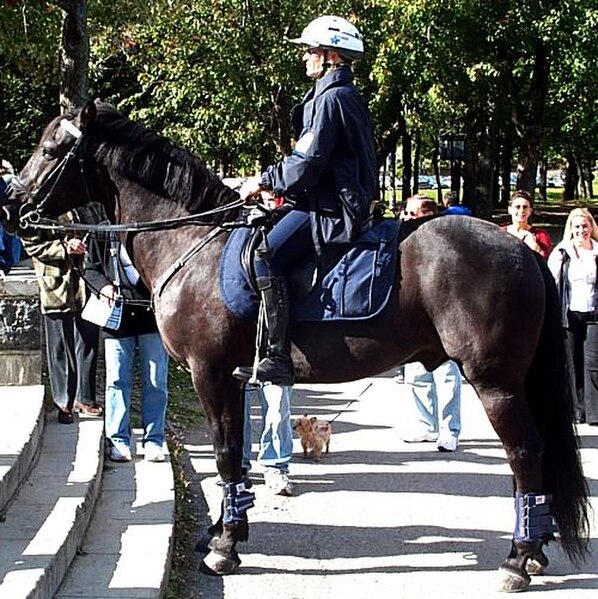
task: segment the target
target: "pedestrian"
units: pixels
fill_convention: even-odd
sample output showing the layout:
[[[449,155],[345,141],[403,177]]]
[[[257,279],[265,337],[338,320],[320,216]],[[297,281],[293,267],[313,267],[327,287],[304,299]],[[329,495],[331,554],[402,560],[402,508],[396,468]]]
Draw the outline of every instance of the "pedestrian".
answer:
[[[553,244],[548,232],[544,229],[532,225],[528,222],[533,213],[533,200],[531,194],[522,190],[518,190],[513,193],[509,201],[508,213],[511,219],[511,224],[503,226],[506,231],[519,239],[534,251],[547,258],[552,250]]]
[[[461,430],[460,410],[462,378],[458,365],[453,360],[447,360],[432,371],[428,371],[420,362],[405,363],[403,380],[416,412],[415,420],[403,436],[403,441],[408,443],[435,442],[439,451],[453,452],[458,448],[458,441]],[[405,220],[416,219],[435,215],[437,211],[436,203],[426,196],[416,195],[407,199],[405,210]]]
[[[427,196],[420,194],[416,194],[416,195],[409,197],[406,202],[402,217],[404,221],[437,215],[438,213],[438,207],[435,201]]]
[[[598,300],[597,277],[598,243],[598,227],[590,212],[584,208],[575,208],[568,215],[564,230],[563,239],[555,248],[548,258],[548,265],[554,277],[560,293],[562,310],[562,322],[569,370],[575,403],[575,417],[577,422],[598,425],[598,329],[597,316]]]
[[[131,403],[136,361],[139,369],[141,380],[142,443],[146,462],[164,462],[165,422],[168,397],[168,357],[158,330],[150,301],[150,294],[132,263],[125,249],[113,235],[93,240],[85,264],[85,277],[102,301],[111,306],[116,302],[122,302],[122,315],[118,323],[103,328],[106,378],[105,387],[105,433],[110,447],[109,459],[116,462],[126,462],[132,460]]]
[[[444,194],[443,199],[444,210],[440,213],[443,215],[459,215],[472,216],[471,210],[467,207],[461,204],[460,204],[458,192],[454,191],[449,191]]]
[[[24,248],[31,258],[40,292],[40,304],[44,326],[48,372],[53,401],[58,411],[58,423],[70,425],[73,421],[73,412],[78,412],[91,416],[101,416],[103,411],[96,399],[96,377],[99,330],[96,325],[83,319],[81,315],[87,296],[85,285],[81,272],[86,246],[85,241],[76,234],[66,234],[41,230],[22,238]],[[95,219],[92,208],[81,208],[59,216],[58,221],[65,223],[89,222]]]
[[[20,261],[22,245],[18,237],[7,233],[0,223],[0,277],[8,274],[12,267]],[[0,206],[3,202],[5,197],[11,180],[14,176],[11,165],[6,160],[2,160],[0,164]]]
[[[261,386],[255,386],[247,384],[245,388],[244,439],[242,471],[245,479],[251,469],[252,437],[251,411],[252,405],[257,405],[260,412],[260,425],[259,446],[257,456],[257,463],[263,470],[265,487],[273,494],[285,496],[291,496],[293,492],[293,486],[288,477],[293,448],[291,415],[290,414],[292,387],[268,384]]]

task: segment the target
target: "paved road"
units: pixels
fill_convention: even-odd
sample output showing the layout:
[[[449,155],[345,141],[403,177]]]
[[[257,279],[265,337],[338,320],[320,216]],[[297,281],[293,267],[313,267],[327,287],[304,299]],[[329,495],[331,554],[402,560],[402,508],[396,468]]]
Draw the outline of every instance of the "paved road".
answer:
[[[434,444],[405,444],[400,440],[410,409],[404,386],[396,384],[389,375],[338,385],[297,386],[293,399],[293,413],[315,415],[335,422],[330,454],[319,463],[303,460],[297,438],[291,472],[297,494],[290,498],[268,496],[260,471],[251,471],[257,498],[256,507],[250,511],[250,542],[239,546],[243,562],[239,573],[219,580],[199,575],[196,589],[189,590],[189,596],[211,599],[320,599],[325,597],[410,599],[459,597],[477,599],[505,595],[496,592],[497,566],[506,555],[514,522],[510,474],[503,451],[472,388],[465,386],[462,409],[463,430],[459,450],[452,454],[438,452]],[[526,597],[595,598],[598,592],[598,559],[592,558],[577,572],[556,545],[547,549],[551,564],[548,575],[534,579]],[[187,447],[211,516],[219,513],[220,489],[215,485],[216,475],[210,445],[200,443]],[[585,472],[593,495],[598,495],[598,427],[581,426]],[[598,550],[598,515],[592,530],[592,546]]]

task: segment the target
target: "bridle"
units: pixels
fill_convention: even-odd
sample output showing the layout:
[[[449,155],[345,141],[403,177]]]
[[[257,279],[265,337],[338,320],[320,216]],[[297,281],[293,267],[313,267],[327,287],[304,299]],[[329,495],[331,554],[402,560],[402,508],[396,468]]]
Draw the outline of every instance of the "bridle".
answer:
[[[59,161],[46,178],[35,193],[31,192],[20,179],[16,178],[13,184],[25,194],[28,200],[21,208],[19,215],[19,225],[24,229],[29,228],[59,231],[112,232],[132,232],[153,231],[173,229],[189,225],[213,225],[206,218],[242,207],[246,204],[240,198],[219,207],[199,213],[165,220],[120,224],[100,224],[66,223],[43,216],[44,209],[61,177],[71,161],[78,158],[80,174],[84,183],[88,201],[93,201],[86,182],[83,157],[78,155],[85,134],[70,121],[62,118],[60,125],[65,131],[75,138],[75,142],[64,157]],[[239,227],[239,223],[223,223],[221,228],[226,229]]]
[[[205,221],[207,217],[237,209],[246,205],[245,201],[240,198],[216,208],[199,213],[165,220],[120,224],[101,224],[67,223],[52,219],[43,216],[43,210],[69,163],[79,157],[79,171],[84,183],[88,201],[92,202],[92,198],[86,181],[83,156],[78,156],[85,134],[69,120],[63,118],[59,124],[76,140],[68,152],[53,169],[34,195],[19,179],[16,184],[26,195],[28,199],[19,212],[19,223],[22,228],[44,229],[58,232],[74,231],[91,233],[96,232],[134,232],[168,230],[190,225],[214,225],[213,222]],[[184,266],[210,242],[224,232],[237,228],[254,226],[245,220],[220,223],[206,235],[202,236],[194,245],[180,256],[158,279],[152,290],[152,298],[159,297],[167,285],[178,272]]]
[[[77,157],[78,150],[82,141],[82,132],[69,121],[63,118],[59,124],[71,135],[75,138],[75,142],[61,160],[57,163],[44,180],[36,192],[32,193],[26,185],[17,176],[12,180],[11,184],[26,195],[27,201],[21,208],[19,212],[19,225],[24,229],[30,227],[35,227],[36,223],[40,220],[45,206],[68,165],[73,160]]]

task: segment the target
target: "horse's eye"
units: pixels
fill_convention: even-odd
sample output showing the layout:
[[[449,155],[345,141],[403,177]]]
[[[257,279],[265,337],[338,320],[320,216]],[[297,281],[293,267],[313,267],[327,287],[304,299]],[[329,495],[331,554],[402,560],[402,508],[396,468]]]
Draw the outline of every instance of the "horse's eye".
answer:
[[[51,160],[56,158],[57,154],[57,144],[51,141],[47,141],[43,143],[42,150],[43,157],[47,160]]]

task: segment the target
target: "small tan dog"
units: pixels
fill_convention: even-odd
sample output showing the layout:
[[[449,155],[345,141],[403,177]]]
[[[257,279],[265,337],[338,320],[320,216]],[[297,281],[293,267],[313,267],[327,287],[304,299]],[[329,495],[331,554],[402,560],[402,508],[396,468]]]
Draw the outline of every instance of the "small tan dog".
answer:
[[[303,449],[303,457],[306,458],[309,450],[311,451],[311,456],[316,460],[320,460],[323,450],[329,454],[329,448],[332,431],[332,426],[328,421],[319,420],[315,417],[308,417],[307,414],[301,417],[296,418],[293,425],[293,429],[297,432],[301,440],[301,444]]]

